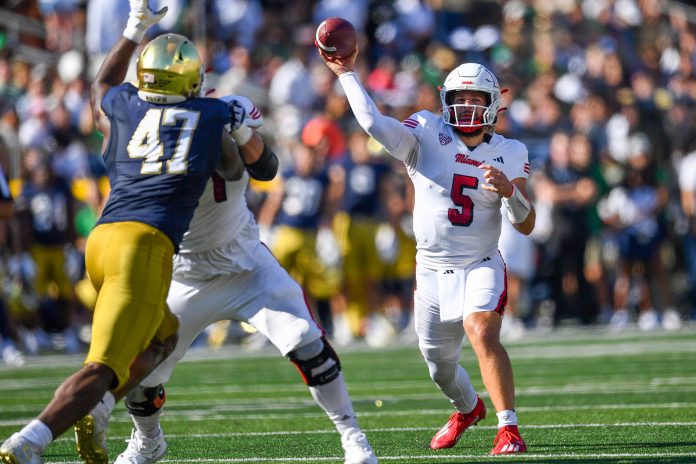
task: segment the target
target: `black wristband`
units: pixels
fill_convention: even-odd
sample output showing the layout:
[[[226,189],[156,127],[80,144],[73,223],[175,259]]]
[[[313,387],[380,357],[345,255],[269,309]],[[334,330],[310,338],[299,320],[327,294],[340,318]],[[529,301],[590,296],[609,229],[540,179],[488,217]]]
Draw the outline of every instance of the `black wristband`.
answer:
[[[251,177],[257,180],[264,181],[268,181],[273,179],[277,173],[279,162],[275,154],[264,144],[262,153],[257,161],[249,164],[244,164]]]

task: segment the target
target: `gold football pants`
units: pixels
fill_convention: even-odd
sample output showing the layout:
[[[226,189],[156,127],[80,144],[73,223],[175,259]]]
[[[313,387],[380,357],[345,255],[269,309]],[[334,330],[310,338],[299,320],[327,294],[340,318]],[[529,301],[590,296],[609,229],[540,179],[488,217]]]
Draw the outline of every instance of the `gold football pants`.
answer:
[[[155,339],[163,340],[176,333],[179,323],[166,304],[166,300],[172,275],[173,244],[169,238],[157,229],[139,222],[119,222],[99,225],[89,234],[86,251],[86,266],[91,282],[98,294],[92,324],[92,339],[85,363],[95,362],[109,366],[117,376],[119,388],[128,380],[131,362]]]

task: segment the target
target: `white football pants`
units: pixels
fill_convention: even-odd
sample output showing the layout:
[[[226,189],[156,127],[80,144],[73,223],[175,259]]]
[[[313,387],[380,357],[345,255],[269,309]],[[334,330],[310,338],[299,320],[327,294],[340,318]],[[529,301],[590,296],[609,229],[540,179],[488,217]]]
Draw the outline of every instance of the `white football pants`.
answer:
[[[313,319],[308,308],[301,288],[280,265],[273,255],[259,240],[253,242],[195,254],[176,255],[174,276],[166,302],[180,321],[179,338],[175,351],[140,384],[149,388],[168,381],[176,365],[183,357],[193,341],[207,326],[218,321],[232,319],[249,323],[268,339],[284,355],[321,337],[322,332]],[[244,262],[244,268],[215,275],[208,274],[196,275],[192,270],[211,269],[211,262],[226,260],[230,263]],[[186,269],[188,272],[177,272],[177,268]]]
[[[459,364],[462,346],[465,335],[463,321],[471,312],[500,310],[500,304],[505,298],[506,291],[505,264],[498,252],[486,260],[467,267],[464,271],[463,288],[458,289],[463,293],[462,319],[443,323],[440,318],[440,291],[439,286],[442,281],[437,274],[444,272],[417,266],[414,305],[415,328],[418,338],[419,348],[429,369],[429,374],[440,390],[447,396],[458,411],[466,413],[472,411],[476,404],[476,392],[465,369]]]

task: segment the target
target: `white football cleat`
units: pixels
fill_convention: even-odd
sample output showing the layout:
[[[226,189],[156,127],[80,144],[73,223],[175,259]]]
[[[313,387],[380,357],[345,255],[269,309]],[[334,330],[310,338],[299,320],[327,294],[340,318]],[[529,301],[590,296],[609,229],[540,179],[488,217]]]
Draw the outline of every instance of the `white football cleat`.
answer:
[[[11,437],[4,442],[0,447],[0,463],[7,464],[43,464],[44,462],[41,457],[41,453],[37,446],[27,440],[18,433],[14,433]]]
[[[649,309],[640,312],[638,319],[638,326],[640,330],[645,331],[651,331],[660,328],[660,323],[659,319],[658,314],[654,309]]]
[[[342,438],[342,443],[345,453],[345,464],[377,464],[378,460],[364,433],[361,431],[345,434]]]
[[[662,327],[666,330],[678,330],[682,327],[682,323],[680,315],[674,308],[670,307],[665,310],[662,315]]]
[[[77,453],[86,464],[108,464],[107,431],[111,410],[102,399],[98,405],[94,407],[90,413],[76,423],[74,427],[76,440]]]
[[[167,452],[167,445],[161,428],[158,428],[158,435],[154,438],[148,438],[138,432],[137,430],[133,430],[126,450],[118,456],[114,464],[144,464],[153,463],[159,460]]]
[[[630,315],[626,309],[621,308],[615,310],[609,321],[609,326],[610,330],[615,331],[620,331],[625,329],[629,327],[630,321]]]
[[[24,356],[13,344],[7,343],[2,350],[2,359],[8,366],[13,367],[19,367],[23,366],[26,362]],[[2,340],[0,340],[0,345],[2,344]]]

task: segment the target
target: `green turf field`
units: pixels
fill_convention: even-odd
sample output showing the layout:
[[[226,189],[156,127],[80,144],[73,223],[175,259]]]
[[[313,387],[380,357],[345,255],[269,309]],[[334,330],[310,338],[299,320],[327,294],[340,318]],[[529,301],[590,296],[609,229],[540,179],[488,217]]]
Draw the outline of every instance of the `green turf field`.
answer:
[[[415,345],[401,345],[379,350],[364,348],[339,349],[349,390],[362,425],[382,463],[488,463],[492,462],[579,463],[696,463],[696,330],[692,328],[675,333],[623,333],[618,335],[602,330],[563,330],[544,335],[534,334],[521,341],[507,344],[516,374],[518,402],[517,411],[529,453],[515,457],[488,457],[497,424],[492,406],[483,389],[472,351],[465,347],[462,360],[490,410],[488,418],[465,434],[454,449],[433,451],[426,448],[432,435],[447,420],[452,408],[428,377],[426,368]],[[163,424],[170,448],[162,463],[343,463],[339,439],[330,422],[315,405],[292,364],[268,350],[250,355],[238,347],[226,347],[219,351],[195,350],[181,363],[167,389],[168,399]],[[3,440],[35,416],[50,398],[55,387],[80,364],[80,357],[47,356],[30,359],[28,365],[19,369],[0,368],[0,436]],[[125,446],[131,427],[124,406],[117,406],[111,425],[109,444],[112,460]],[[45,454],[46,463],[78,462],[70,432],[51,445]]]

